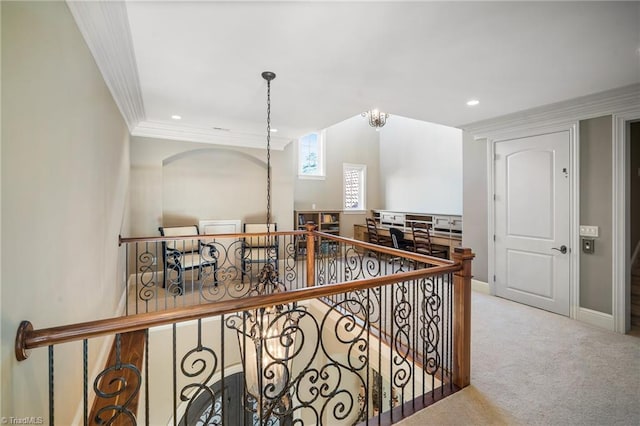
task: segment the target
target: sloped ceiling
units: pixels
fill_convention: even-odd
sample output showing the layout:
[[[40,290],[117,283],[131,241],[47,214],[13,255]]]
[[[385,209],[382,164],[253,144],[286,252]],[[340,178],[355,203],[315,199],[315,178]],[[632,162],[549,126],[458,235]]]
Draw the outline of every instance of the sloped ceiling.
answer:
[[[325,128],[368,109],[377,108],[395,115],[452,126],[458,126],[640,82],[640,2],[286,2],[129,1],[123,2],[67,2],[134,134],[244,146],[263,146],[266,110],[266,84],[259,74],[266,69],[278,74],[272,85],[272,126],[280,130],[273,137],[276,149],[309,131]],[[481,100],[475,108],[465,105],[471,98]],[[183,117],[177,122],[171,115]]]

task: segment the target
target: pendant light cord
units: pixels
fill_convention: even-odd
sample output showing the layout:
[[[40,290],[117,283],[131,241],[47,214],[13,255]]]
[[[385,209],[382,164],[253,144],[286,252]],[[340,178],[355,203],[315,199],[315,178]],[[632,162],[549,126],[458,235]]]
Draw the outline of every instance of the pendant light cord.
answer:
[[[270,88],[271,80],[267,78],[267,213],[266,217],[267,227],[267,238],[269,238],[270,231],[271,217],[271,164],[270,141],[271,128],[270,125],[270,115],[271,111],[270,98]]]

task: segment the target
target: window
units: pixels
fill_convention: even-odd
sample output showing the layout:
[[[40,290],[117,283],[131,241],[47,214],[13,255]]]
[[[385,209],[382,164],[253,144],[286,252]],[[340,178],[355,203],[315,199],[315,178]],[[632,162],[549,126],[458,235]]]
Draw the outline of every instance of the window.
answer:
[[[299,178],[324,179],[325,174],[324,161],[324,154],[323,133],[309,133],[298,140],[298,174]]]
[[[366,190],[366,165],[349,164],[345,163],[343,166],[344,211],[362,211],[366,210],[366,202],[365,198]]]

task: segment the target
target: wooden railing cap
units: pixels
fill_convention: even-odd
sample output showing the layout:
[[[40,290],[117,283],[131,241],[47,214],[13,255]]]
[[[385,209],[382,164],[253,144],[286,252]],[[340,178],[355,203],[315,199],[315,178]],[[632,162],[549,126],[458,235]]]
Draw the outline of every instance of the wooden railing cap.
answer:
[[[33,326],[31,322],[25,320],[20,323],[16,336],[15,345],[15,353],[17,361],[22,361],[27,359],[30,351],[26,347],[26,341],[27,337],[33,330]]]

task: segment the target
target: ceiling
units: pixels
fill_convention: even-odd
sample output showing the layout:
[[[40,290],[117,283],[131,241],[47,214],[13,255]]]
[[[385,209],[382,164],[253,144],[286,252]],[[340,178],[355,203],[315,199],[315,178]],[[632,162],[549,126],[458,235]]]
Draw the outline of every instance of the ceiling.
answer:
[[[280,130],[273,136],[276,149],[309,131],[325,128],[375,107],[395,115],[457,127],[474,122],[640,82],[640,2],[306,2],[232,2],[128,1],[90,6],[69,5],[122,111],[132,107],[135,113],[124,113],[133,135],[163,137],[246,146],[263,146],[266,110],[266,84],[260,74],[267,69],[278,74],[272,85],[272,126]],[[470,108],[466,103],[469,99],[479,99],[479,105]],[[115,88],[123,78],[129,82],[124,90]],[[171,115],[180,115],[182,120],[172,120]]]

